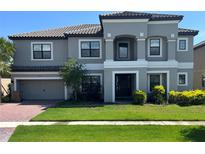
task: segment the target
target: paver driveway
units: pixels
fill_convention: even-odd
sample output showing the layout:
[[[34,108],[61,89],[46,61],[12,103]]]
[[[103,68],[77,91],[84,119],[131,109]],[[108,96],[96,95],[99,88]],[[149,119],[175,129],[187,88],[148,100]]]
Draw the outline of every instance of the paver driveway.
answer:
[[[19,122],[28,121],[33,117],[42,112],[48,107],[54,106],[57,103],[53,102],[25,102],[21,103],[6,103],[0,104],[0,122]],[[8,141],[9,138],[13,132],[15,128],[0,128],[0,142],[3,142]]]
[[[24,102],[22,103],[8,103],[0,104],[0,122],[6,122],[11,121],[9,122],[16,121],[28,121],[33,117],[42,112],[48,107],[55,105],[55,103],[53,102]]]

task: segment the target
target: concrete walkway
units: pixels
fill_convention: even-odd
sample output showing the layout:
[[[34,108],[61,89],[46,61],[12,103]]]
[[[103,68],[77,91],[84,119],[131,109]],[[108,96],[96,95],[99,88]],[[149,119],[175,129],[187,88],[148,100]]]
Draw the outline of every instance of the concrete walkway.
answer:
[[[18,126],[21,125],[31,126],[36,125],[196,125],[205,126],[205,121],[71,121],[69,122],[0,122],[0,128],[13,128]]]

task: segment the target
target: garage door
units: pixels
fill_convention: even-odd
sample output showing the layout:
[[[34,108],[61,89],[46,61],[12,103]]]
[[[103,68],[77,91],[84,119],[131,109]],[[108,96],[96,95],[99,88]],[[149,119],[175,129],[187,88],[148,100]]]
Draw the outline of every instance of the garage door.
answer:
[[[20,83],[20,91],[23,99],[26,100],[63,100],[64,98],[64,84],[62,80],[21,80]]]

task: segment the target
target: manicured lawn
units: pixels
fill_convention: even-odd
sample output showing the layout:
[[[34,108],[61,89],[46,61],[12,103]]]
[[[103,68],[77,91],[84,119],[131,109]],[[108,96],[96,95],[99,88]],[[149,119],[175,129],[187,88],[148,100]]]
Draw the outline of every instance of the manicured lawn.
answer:
[[[135,105],[106,105],[91,107],[78,107],[80,106],[75,107],[67,106],[63,103],[61,106],[54,108],[50,108],[46,110],[46,111],[35,117],[31,120],[38,121],[48,121],[46,120],[52,121],[81,120],[205,120],[205,106],[202,105],[185,107],[181,107],[177,105],[168,105],[164,106],[160,105],[155,105],[147,104],[143,106]]]
[[[195,126],[153,126],[149,125],[145,126],[120,126],[102,125],[98,126],[94,125],[91,126],[83,125],[74,126],[56,125],[48,126],[18,126],[9,141],[15,141],[24,142],[32,141],[36,142],[49,141],[69,141],[76,142],[74,141],[83,142],[93,142],[102,141],[107,142],[111,141],[116,142],[126,142],[124,141],[131,142],[159,142],[192,141],[205,141],[205,127]]]

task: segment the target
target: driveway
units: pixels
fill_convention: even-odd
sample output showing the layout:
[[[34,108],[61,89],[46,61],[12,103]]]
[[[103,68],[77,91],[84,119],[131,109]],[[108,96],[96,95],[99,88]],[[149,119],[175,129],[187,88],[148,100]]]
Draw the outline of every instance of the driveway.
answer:
[[[55,102],[47,102],[43,101],[45,102],[31,102],[13,103],[4,103],[0,104],[0,122],[26,122],[33,118],[35,116],[39,114],[44,111],[45,111],[46,108],[54,106],[57,103]],[[0,142],[3,142],[8,141],[9,137],[10,137],[14,130],[14,128],[0,128]]]
[[[42,112],[47,108],[55,105],[57,103],[53,102],[24,102],[22,103],[8,103],[0,104],[0,122],[15,122],[20,121],[20,122],[24,121],[28,121],[35,116]]]

